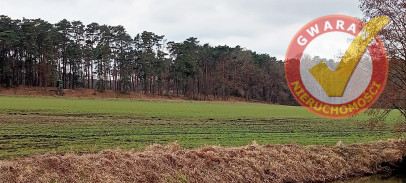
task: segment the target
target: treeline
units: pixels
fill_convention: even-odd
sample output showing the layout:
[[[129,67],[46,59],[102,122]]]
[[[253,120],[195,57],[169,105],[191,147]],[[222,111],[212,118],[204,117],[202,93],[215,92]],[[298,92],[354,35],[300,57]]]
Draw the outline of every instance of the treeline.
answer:
[[[285,83],[283,62],[266,54],[261,54],[239,47],[219,46],[213,47],[208,44],[199,44],[197,38],[191,37],[182,42],[166,41],[164,36],[145,31],[132,37],[128,34],[123,26],[100,25],[96,23],[85,25],[79,21],[69,21],[65,19],[55,24],[52,24],[40,19],[29,19],[15,20],[5,16],[0,16],[0,84],[6,87],[23,85],[28,86],[55,87],[58,80],[62,80],[64,89],[87,88],[103,91],[107,89],[122,92],[128,92],[132,91],[163,95],[182,95],[193,99],[204,100],[210,97],[219,98],[226,100],[231,96],[252,100],[264,101],[272,103],[289,104],[295,103]]]

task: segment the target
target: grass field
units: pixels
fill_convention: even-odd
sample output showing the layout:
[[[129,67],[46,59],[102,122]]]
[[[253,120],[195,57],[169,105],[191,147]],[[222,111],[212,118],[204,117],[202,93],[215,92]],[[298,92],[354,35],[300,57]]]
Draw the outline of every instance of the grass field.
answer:
[[[190,148],[213,144],[227,146],[238,146],[250,144],[254,140],[261,144],[276,143],[296,143],[304,145],[317,144],[335,145],[339,140],[347,144],[396,138],[395,134],[390,130],[398,114],[393,112],[383,128],[371,130],[365,125],[368,115],[362,114],[354,118],[342,120],[332,120],[320,118],[301,107],[260,104],[238,103],[196,102],[185,101],[181,102],[159,101],[141,101],[117,99],[80,99],[0,96],[0,159],[16,157],[38,153],[75,151],[80,152],[92,152],[110,148],[139,149],[154,143],[166,144],[177,140],[182,147]]]
[[[176,101],[143,101],[116,99],[79,99],[55,98],[11,97],[1,96],[0,101],[2,105],[0,105],[0,111],[9,112],[38,112],[42,114],[103,114],[152,117],[151,116],[159,117],[194,118],[219,118],[223,119],[232,118],[268,118],[272,117],[291,118],[316,118],[317,116],[300,107],[292,107],[275,105],[261,104],[244,104],[224,103]]]

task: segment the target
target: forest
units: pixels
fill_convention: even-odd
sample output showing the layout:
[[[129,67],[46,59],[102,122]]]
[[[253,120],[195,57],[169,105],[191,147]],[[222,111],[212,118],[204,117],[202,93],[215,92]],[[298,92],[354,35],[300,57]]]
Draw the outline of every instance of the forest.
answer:
[[[53,24],[41,19],[13,19],[3,15],[0,19],[0,85],[7,87],[25,86],[30,87],[42,87],[46,90],[50,87],[55,87],[58,81],[62,81],[64,89],[87,88],[99,91],[112,90],[125,93],[130,92],[140,92],[160,95],[179,96],[197,100],[206,100],[210,98],[217,98],[221,100],[227,100],[231,97],[238,97],[244,100],[283,104],[296,104],[285,83],[283,62],[266,54],[260,54],[239,46],[231,47],[226,45],[214,47],[208,44],[200,44],[197,38],[191,37],[181,42],[167,41],[164,35],[158,35],[152,32],[145,31],[134,36],[128,34],[123,26],[101,25],[95,22],[85,26],[81,21],[69,21],[65,19]]]

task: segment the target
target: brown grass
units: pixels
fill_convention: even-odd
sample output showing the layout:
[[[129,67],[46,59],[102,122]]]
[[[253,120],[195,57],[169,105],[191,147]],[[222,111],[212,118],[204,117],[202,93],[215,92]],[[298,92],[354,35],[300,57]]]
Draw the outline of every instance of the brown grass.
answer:
[[[68,153],[63,155],[55,154],[36,155],[29,157],[14,160],[0,161],[0,182],[314,182],[338,180],[355,176],[369,175],[390,170],[384,165],[394,165],[401,162],[406,150],[406,141],[388,141],[351,145],[347,146],[341,143],[334,146],[300,146],[295,144],[281,145],[266,145],[262,146],[255,143],[244,147],[225,147],[211,146],[189,150],[180,148],[176,143],[165,146],[157,145],[152,145],[142,152],[117,150],[108,150],[95,154],[84,154]]]
[[[74,90],[70,89],[63,89],[64,93],[63,97],[72,98],[125,98],[129,99],[150,100],[185,100],[181,97],[163,96],[149,94],[145,94],[138,92],[122,93],[111,90],[107,90],[103,92],[99,92],[92,89],[78,88]],[[21,86],[19,87],[10,88],[0,87],[0,95],[11,96],[41,96],[54,97],[58,96],[56,92],[57,88],[55,87],[47,87],[48,92],[42,87],[29,87]]]
[[[99,92],[93,89],[78,88],[74,90],[70,89],[64,89],[64,94],[62,97],[69,98],[86,98],[109,99],[113,99],[117,98],[126,99],[142,100],[153,101],[188,101],[193,100],[181,95],[178,96],[174,95],[161,95],[138,92],[121,93],[116,91],[111,90],[107,90],[103,92]],[[28,87],[24,86],[14,87],[8,88],[0,86],[0,95],[7,96],[25,96],[56,97],[60,97],[56,93],[57,87],[48,87],[46,92],[45,87]],[[245,101],[244,99],[236,97],[230,97],[226,102],[229,103],[261,103],[261,101]],[[209,95],[206,101],[224,102],[221,98],[215,98],[211,95]]]

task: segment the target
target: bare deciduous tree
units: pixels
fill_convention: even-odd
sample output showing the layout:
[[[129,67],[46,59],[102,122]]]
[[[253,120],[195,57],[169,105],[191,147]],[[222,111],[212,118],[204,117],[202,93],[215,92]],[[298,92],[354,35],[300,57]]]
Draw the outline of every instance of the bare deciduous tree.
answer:
[[[384,43],[388,54],[390,64],[389,70],[388,83],[386,88],[384,94],[378,104],[382,107],[387,108],[384,112],[379,114],[380,119],[386,117],[392,109],[397,109],[406,118],[406,1],[402,0],[360,0],[360,9],[363,11],[366,21],[378,16],[385,16],[391,19],[390,20],[389,24],[381,31],[380,36]]]

